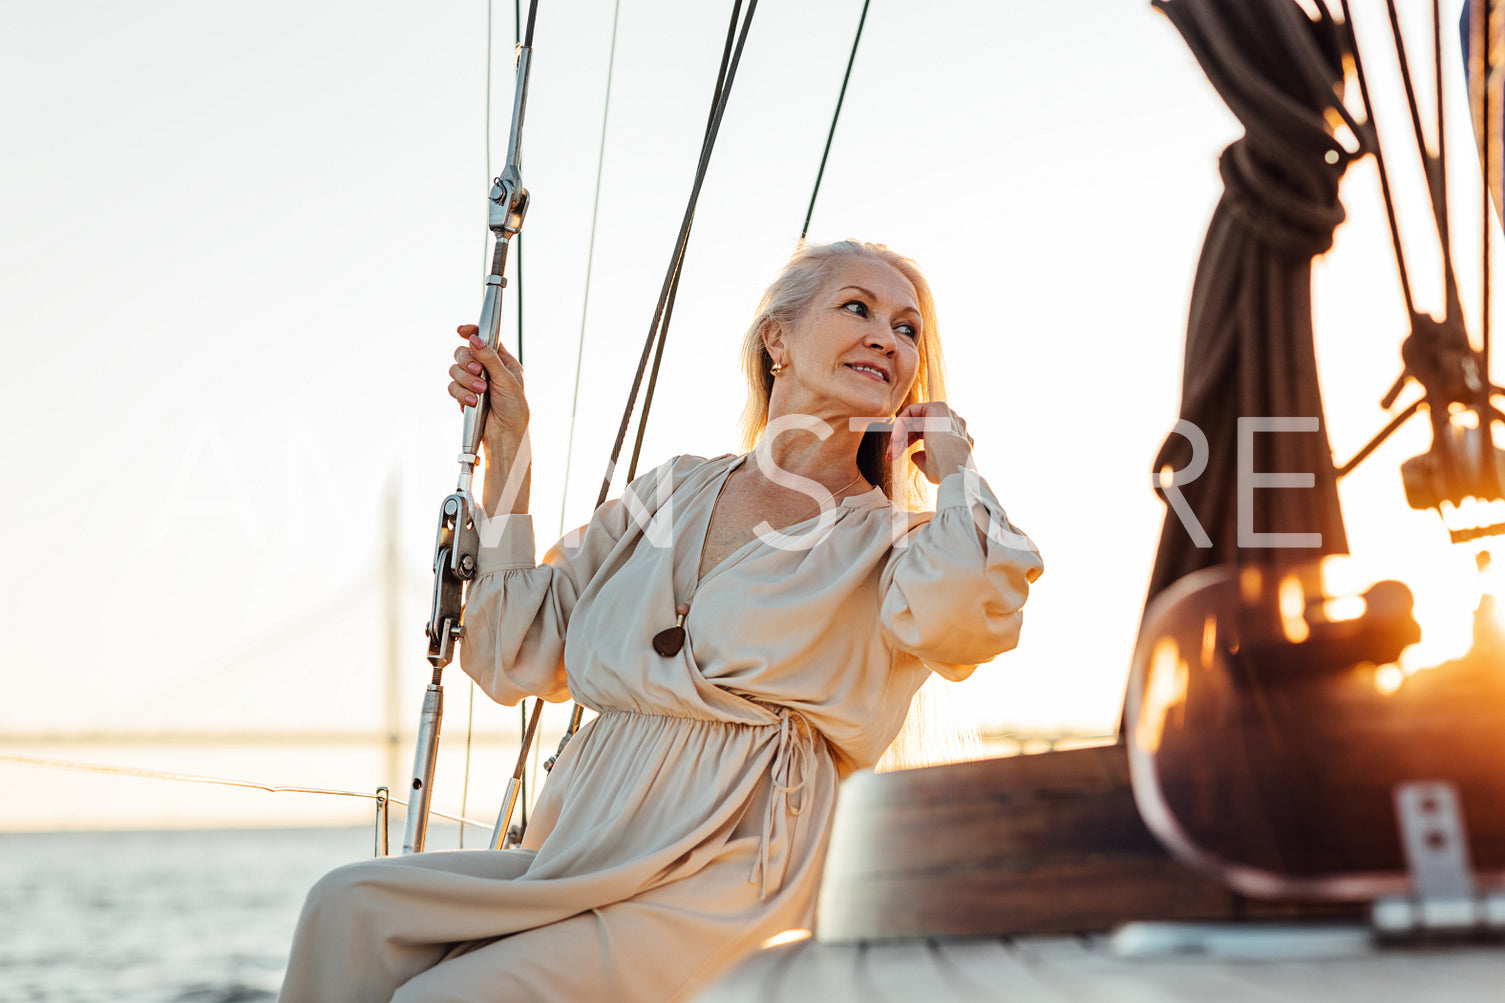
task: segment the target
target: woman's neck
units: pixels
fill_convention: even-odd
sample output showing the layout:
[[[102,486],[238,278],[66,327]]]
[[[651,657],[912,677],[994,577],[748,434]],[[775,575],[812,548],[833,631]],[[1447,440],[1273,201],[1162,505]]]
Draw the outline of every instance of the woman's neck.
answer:
[[[814,417],[806,415],[782,416],[770,412],[768,428],[774,434],[770,440],[767,429],[757,449],[765,454],[777,470],[816,481],[831,491],[838,492],[862,479],[856,459],[862,440],[862,432],[852,430],[847,419],[828,416]],[[814,428],[831,430],[827,437],[820,438]]]

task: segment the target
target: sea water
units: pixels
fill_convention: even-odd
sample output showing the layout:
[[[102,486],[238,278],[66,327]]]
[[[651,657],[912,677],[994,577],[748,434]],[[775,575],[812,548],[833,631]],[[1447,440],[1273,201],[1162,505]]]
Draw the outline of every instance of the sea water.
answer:
[[[274,999],[281,982],[292,932],[306,890],[320,875],[340,864],[373,856],[372,828],[318,829],[20,833],[0,834],[0,1000],[4,1003],[236,1003]],[[433,832],[430,846],[456,845],[452,834]]]

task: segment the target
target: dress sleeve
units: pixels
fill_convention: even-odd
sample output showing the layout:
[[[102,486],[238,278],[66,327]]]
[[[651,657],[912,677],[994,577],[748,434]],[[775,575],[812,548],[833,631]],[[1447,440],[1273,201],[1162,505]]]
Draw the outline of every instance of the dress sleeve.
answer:
[[[967,677],[977,665],[1017,645],[1029,585],[1044,571],[1036,545],[1013,526],[985,481],[972,474],[970,506],[966,473],[947,475],[938,488],[936,513],[930,520],[908,534],[889,559],[880,581],[882,600],[880,619],[885,636],[898,648],[917,656],[942,676],[955,681]]]
[[[537,564],[531,515],[505,515],[500,536],[494,542],[483,539],[478,558],[479,572],[466,597],[460,665],[492,699],[510,706],[533,694],[555,703],[570,699],[563,660],[566,630],[577,599],[634,527],[641,532],[670,492],[682,481],[686,472],[704,461],[696,457],[679,457],[634,480],[624,493],[629,499],[613,499],[598,508],[587,525],[571,532],[550,549],[541,564]]]

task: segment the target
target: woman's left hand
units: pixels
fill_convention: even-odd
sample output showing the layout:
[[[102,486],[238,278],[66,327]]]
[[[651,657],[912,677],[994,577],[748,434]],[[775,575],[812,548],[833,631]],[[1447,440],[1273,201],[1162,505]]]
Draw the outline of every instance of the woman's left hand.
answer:
[[[914,442],[922,442],[924,447],[909,458],[917,465],[932,484],[939,484],[947,475],[964,470],[969,462],[972,449],[972,438],[966,433],[966,422],[944,402],[933,401],[908,405],[895,416],[890,439],[888,455],[891,463],[896,463]]]

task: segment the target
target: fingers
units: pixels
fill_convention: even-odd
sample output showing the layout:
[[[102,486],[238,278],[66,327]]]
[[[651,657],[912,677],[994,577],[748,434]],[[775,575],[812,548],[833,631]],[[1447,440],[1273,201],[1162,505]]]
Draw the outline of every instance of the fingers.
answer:
[[[455,349],[453,355],[456,365],[451,367],[450,374],[453,381],[449,389],[452,396],[464,403],[471,403],[464,399],[468,394],[485,392],[488,388],[488,377],[492,377],[498,388],[521,389],[523,371],[520,362],[504,346],[488,347],[482,338],[477,325],[464,323],[456,328],[457,334],[466,342]],[[506,387],[510,383],[516,387]]]
[[[465,324],[457,327],[457,333],[466,343],[455,350],[454,357],[459,365],[471,367],[471,372],[480,375],[481,370],[473,367],[477,365],[489,370],[495,364],[499,373],[504,368],[521,382],[523,372],[521,364],[504,346],[499,344],[494,348],[488,348],[480,334],[478,326],[473,324]]]
[[[889,437],[889,443],[887,451],[887,458],[890,463],[897,462],[898,458],[903,455],[911,440],[903,423],[896,419],[892,425]]]
[[[522,365],[501,343],[494,347],[488,347],[480,335],[478,328],[474,325],[463,325],[458,331],[467,341],[466,349],[489,371],[499,373],[504,369],[521,383],[522,379]]]
[[[454,364],[449,369],[448,394],[462,407],[477,407],[482,401],[489,405],[483,435],[518,438],[526,432],[529,410],[523,387],[523,370],[519,361],[503,346],[488,346],[476,324],[463,324],[456,328],[457,335],[465,341],[453,351]]]
[[[486,391],[487,385],[482,368],[479,364],[472,361],[467,366],[455,365],[450,367],[449,374],[452,381],[448,387],[450,395],[463,405],[474,406],[477,402],[479,395]]]
[[[969,452],[974,440],[966,430],[966,422],[941,400],[908,405],[895,416],[889,441],[888,456],[890,463],[897,462],[909,447],[922,441],[935,445],[938,439],[950,436],[965,440]],[[912,459],[922,464],[924,452],[917,452]]]

